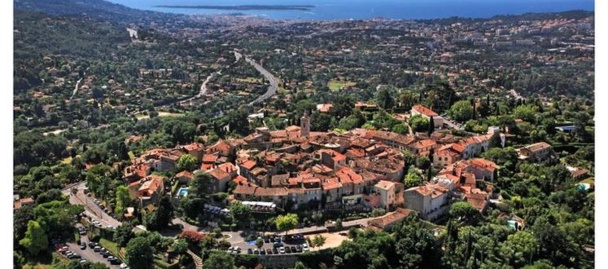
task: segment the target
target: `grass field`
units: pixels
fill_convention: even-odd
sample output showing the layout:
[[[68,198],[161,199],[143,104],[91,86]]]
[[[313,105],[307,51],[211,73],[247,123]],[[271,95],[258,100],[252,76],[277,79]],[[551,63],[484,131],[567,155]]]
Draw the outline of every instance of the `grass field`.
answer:
[[[355,86],[356,84],[355,82],[343,81],[331,80],[328,82],[328,86],[331,91],[337,91],[347,87]]]
[[[175,113],[159,111],[158,113],[158,117],[181,117],[185,115],[182,113]],[[137,114],[136,117],[139,120],[144,119],[148,119],[150,118],[149,115]]]
[[[116,243],[108,240],[104,238],[101,238],[99,241],[100,245],[105,248],[109,251],[114,254],[118,254],[119,253],[119,249]]]

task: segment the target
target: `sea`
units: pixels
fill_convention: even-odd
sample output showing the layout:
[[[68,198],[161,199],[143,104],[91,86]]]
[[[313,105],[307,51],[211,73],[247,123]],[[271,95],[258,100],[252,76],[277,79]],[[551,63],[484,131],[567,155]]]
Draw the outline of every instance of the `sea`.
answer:
[[[138,0],[108,0],[111,2],[121,4],[132,8],[155,11],[182,14],[230,14],[238,13],[258,16],[273,19],[327,20],[362,19],[380,18],[395,19],[429,19],[453,17],[478,18],[487,18],[499,15],[515,15],[527,13],[534,13],[557,12],[572,10],[581,10],[594,11],[594,0],[285,0],[281,1],[273,0],[148,0],[144,1]],[[285,10],[252,10],[248,11],[236,10],[190,9],[154,7],[158,5],[187,5],[191,6],[200,5],[234,6],[239,5],[314,5],[311,11]]]

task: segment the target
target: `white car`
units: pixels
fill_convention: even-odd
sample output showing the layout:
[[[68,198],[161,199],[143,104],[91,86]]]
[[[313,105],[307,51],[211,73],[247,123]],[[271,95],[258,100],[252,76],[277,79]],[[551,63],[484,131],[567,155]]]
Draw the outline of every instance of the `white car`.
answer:
[[[303,252],[309,251],[309,248],[307,244],[305,242],[303,245],[302,243],[302,248]]]
[[[281,254],[285,254],[285,249],[282,245],[279,249],[279,253]]]

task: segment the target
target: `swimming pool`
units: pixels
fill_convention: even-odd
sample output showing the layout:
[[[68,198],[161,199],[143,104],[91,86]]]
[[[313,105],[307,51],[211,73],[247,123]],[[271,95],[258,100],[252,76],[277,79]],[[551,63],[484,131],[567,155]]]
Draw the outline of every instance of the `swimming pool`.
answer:
[[[187,196],[189,188],[187,187],[183,187],[178,190],[177,196],[179,197],[183,197]]]

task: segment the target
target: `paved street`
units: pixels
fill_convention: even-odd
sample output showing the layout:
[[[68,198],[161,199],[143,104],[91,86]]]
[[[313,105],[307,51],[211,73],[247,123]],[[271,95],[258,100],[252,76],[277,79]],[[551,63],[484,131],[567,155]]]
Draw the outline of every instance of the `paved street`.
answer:
[[[72,204],[79,204],[85,206],[85,214],[89,216],[93,219],[99,221],[103,227],[107,227],[109,225],[116,227],[120,226],[122,222],[120,222],[104,212],[99,206],[95,204],[93,199],[84,194],[85,184],[86,183],[82,182],[74,186],[77,190],[76,196],[71,193],[71,187],[65,189],[61,192],[70,195],[69,202]]]

